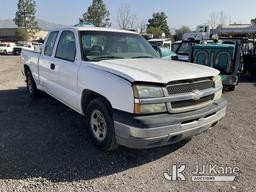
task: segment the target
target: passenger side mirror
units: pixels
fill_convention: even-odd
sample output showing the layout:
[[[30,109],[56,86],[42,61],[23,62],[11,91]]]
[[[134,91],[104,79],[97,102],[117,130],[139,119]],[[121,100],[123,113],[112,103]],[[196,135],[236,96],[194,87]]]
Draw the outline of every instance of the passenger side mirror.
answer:
[[[177,58],[176,54],[169,49],[168,48],[158,47],[156,50],[159,54],[161,58],[169,59],[173,59],[176,55]]]

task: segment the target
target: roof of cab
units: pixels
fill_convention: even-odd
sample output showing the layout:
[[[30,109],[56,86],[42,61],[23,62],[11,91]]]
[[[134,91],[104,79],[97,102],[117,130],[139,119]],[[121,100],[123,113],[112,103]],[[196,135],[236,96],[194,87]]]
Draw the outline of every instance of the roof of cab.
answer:
[[[126,30],[115,29],[109,28],[96,27],[92,26],[88,26],[80,27],[73,26],[69,27],[64,27],[56,28],[50,31],[57,30],[64,30],[75,29],[77,31],[100,31],[115,32],[123,33],[138,34],[138,33],[132,31]]]

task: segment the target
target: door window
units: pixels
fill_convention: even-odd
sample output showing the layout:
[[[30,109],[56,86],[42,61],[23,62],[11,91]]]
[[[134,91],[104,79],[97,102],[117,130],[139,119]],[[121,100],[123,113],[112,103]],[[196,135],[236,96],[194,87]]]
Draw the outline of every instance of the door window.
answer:
[[[164,43],[163,46],[165,48],[171,49],[171,47],[169,43]]]
[[[190,47],[190,43],[188,42],[183,42],[178,51],[178,54],[187,55],[189,54]]]
[[[49,56],[51,56],[52,55],[54,46],[58,35],[58,31],[53,31],[55,32],[51,32],[49,36],[45,45],[44,54],[44,55]]]
[[[73,32],[69,31],[65,31],[63,32],[62,32],[58,45],[56,52],[56,56],[54,57],[61,59],[69,61],[74,61],[75,59],[76,54],[76,50],[75,37]]]

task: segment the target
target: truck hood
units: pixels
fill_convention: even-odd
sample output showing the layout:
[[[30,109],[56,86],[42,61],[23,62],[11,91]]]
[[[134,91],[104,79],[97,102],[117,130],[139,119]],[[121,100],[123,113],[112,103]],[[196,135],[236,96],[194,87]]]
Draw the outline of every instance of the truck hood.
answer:
[[[101,69],[119,76],[128,80],[131,82],[146,82],[163,83],[167,83],[173,81],[198,78],[207,77],[217,76],[220,72],[218,70],[208,67],[202,65],[176,61],[171,60],[157,59],[120,59],[116,60],[105,60],[98,62],[94,62],[90,64],[90,66]]]

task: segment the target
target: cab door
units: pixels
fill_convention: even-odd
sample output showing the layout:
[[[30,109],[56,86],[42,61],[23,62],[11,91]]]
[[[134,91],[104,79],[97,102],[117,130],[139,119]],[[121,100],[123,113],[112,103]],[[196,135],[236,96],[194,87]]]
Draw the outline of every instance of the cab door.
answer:
[[[78,37],[75,31],[67,30],[65,30],[61,33],[56,50],[55,55],[52,61],[52,65],[54,65],[54,67],[58,74],[57,85],[57,95],[56,93],[57,98],[72,108],[78,111],[80,110],[79,106],[80,97],[77,90],[77,81],[78,71],[80,66],[80,62],[77,56],[77,51],[79,47],[78,43],[76,43],[76,39],[78,39]]]
[[[41,86],[44,90],[50,94],[55,96],[56,94],[56,89],[58,76],[57,72],[53,67],[53,62],[54,58],[53,53],[56,46],[57,39],[58,37],[59,31],[53,31],[49,33],[49,34],[42,53],[39,60],[39,66],[38,64],[39,70],[39,82]]]

